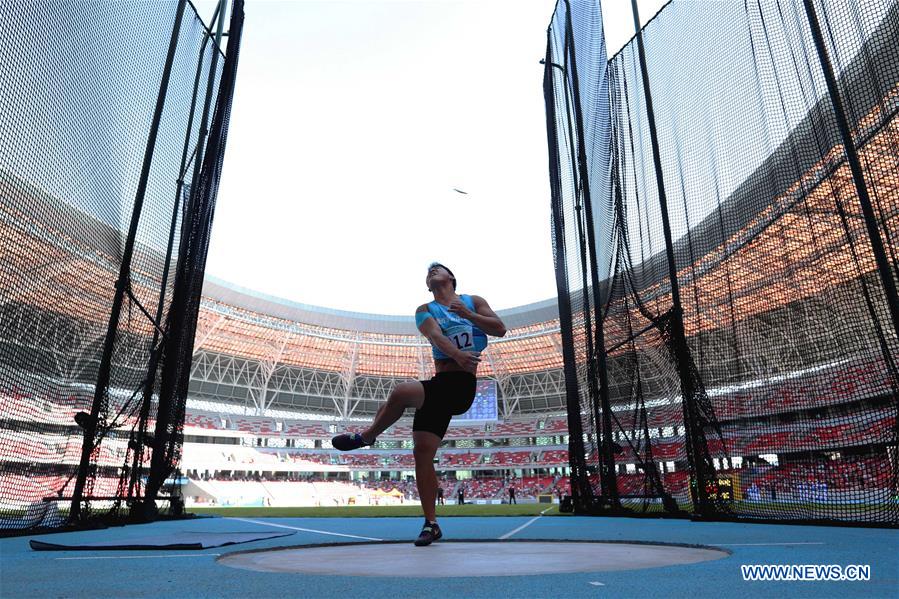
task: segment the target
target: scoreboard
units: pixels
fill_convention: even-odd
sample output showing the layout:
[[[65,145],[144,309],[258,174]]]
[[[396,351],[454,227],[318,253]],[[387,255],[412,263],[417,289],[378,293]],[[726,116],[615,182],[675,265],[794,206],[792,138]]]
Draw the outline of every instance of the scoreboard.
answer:
[[[497,394],[497,384],[495,380],[491,379],[478,379],[477,384],[475,398],[469,410],[461,415],[453,416],[451,423],[460,425],[473,422],[498,421]]]
[[[721,501],[730,503],[736,500],[741,500],[742,496],[739,481],[735,481],[730,475],[718,475],[715,481],[709,481],[706,486],[706,492],[709,499]]]

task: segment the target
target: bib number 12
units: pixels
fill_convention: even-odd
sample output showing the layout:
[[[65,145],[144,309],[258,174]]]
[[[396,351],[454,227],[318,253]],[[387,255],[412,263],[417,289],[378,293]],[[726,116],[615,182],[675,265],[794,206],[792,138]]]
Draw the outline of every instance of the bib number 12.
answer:
[[[466,332],[462,332],[452,336],[452,338],[455,342],[457,346],[460,350],[466,350],[472,348],[471,334]]]

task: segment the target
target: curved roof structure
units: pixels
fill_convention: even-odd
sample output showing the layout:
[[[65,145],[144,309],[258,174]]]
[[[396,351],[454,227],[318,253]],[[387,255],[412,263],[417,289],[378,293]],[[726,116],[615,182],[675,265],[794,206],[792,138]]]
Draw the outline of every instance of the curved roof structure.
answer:
[[[374,413],[399,381],[431,377],[434,369],[429,342],[417,330],[412,313],[403,316],[358,313],[303,304],[263,294],[207,276],[198,321],[191,378],[191,397],[241,405],[258,413],[275,410],[339,418],[366,417]],[[499,311],[509,331],[504,338],[493,338],[483,354],[478,376],[497,380],[501,417],[524,413],[542,413],[563,411],[563,363],[557,301],[553,299]]]
[[[215,301],[282,319],[330,328],[397,335],[419,335],[411,310],[408,315],[383,315],[339,310],[300,303],[268,295],[207,275],[204,282],[203,296]],[[497,311],[509,329],[522,327],[558,319],[558,305],[555,297],[543,301]]]

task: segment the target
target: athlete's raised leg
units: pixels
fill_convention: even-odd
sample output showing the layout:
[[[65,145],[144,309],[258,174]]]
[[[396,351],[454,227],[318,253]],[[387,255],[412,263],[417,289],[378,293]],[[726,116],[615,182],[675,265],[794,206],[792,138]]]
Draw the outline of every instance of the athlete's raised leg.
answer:
[[[398,420],[403,414],[406,408],[421,408],[424,402],[425,396],[424,386],[418,381],[400,383],[391,393],[386,403],[379,409],[371,426],[361,434],[367,442],[372,442],[385,430]]]
[[[406,408],[420,408],[423,404],[425,396],[424,386],[418,381],[412,381],[398,384],[390,394],[386,403],[380,407],[371,425],[361,433],[336,435],[332,440],[332,445],[339,450],[346,451],[373,444],[377,437],[402,416]]]

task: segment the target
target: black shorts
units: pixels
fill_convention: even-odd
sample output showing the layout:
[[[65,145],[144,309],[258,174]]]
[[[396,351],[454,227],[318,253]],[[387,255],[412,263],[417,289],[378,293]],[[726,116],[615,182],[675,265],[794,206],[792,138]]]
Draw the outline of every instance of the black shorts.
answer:
[[[422,407],[416,410],[413,423],[413,431],[427,431],[435,434],[442,439],[446,432],[452,416],[465,413],[472,405],[476,390],[476,376],[470,373],[459,371],[437,373],[432,379],[421,381],[425,391],[425,398]]]

